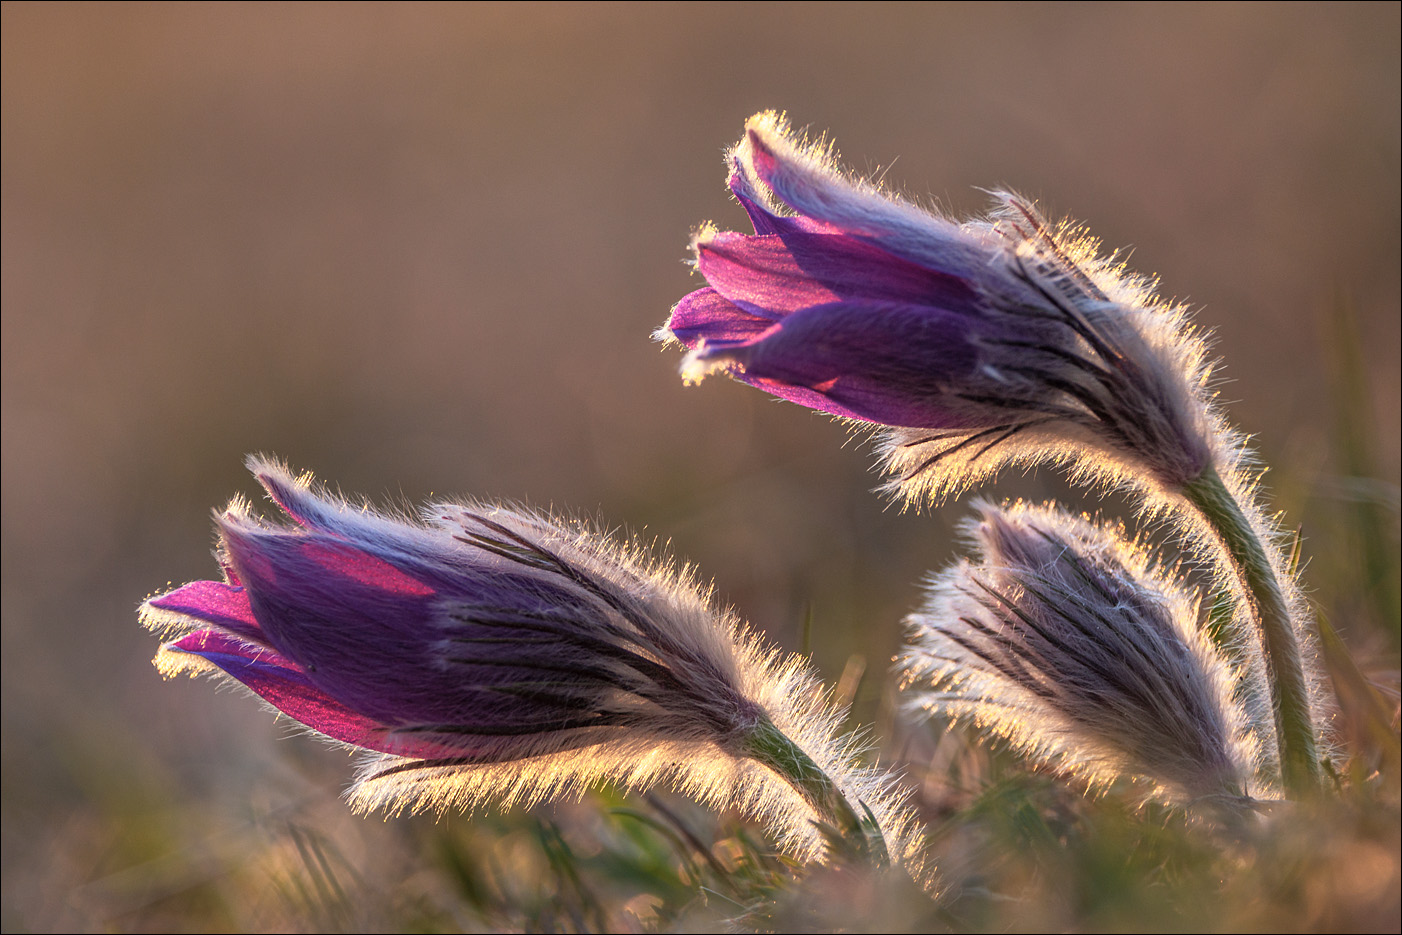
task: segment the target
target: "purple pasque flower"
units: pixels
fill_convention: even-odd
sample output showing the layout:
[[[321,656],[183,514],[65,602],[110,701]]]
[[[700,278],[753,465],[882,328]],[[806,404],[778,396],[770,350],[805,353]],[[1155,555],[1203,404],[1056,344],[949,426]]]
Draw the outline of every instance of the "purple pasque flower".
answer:
[[[1213,462],[1218,435],[1207,392],[1203,345],[1187,328],[1183,310],[1155,300],[1151,285],[1096,254],[1098,244],[1068,227],[1052,228],[1020,197],[999,191],[990,216],[960,224],[889,196],[869,182],[851,179],[836,168],[829,150],[795,140],[782,116],[768,111],[748,120],[744,137],[729,153],[731,192],[750,216],[754,235],[703,228],[694,239],[696,266],[709,283],[680,301],[658,336],[687,346],[683,377],[693,383],[716,369],[777,396],[836,416],[887,428],[882,446],[897,491],[911,500],[957,492],[1008,463],[1057,460],[1115,480],[1144,479],[1177,491]]]
[[[197,581],[146,601],[140,613],[147,627],[175,631],[155,660],[162,673],[220,674],[240,683],[285,715],[330,739],[372,752],[350,795],[356,808],[400,810],[470,808],[489,800],[506,804],[580,792],[604,779],[637,789],[662,781],[713,805],[737,807],[768,822],[793,854],[814,858],[826,848],[812,802],[755,753],[796,748],[846,797],[871,809],[892,846],[908,839],[908,823],[888,776],[856,765],[854,741],[838,733],[842,713],[830,707],[810,669],[761,646],[734,616],[717,610],[688,573],[576,524],[515,508],[478,503],[430,505],[418,522],[347,504],[269,460],[250,458],[249,467],[293,524],[266,523],[237,498],[217,519],[224,581]]]
[[[1247,789],[1259,764],[1248,718],[1235,693],[1240,678],[1197,627],[1197,602],[1122,533],[1048,506],[977,504],[980,516],[967,529],[979,557],[961,561],[931,580],[927,605],[907,619],[908,643],[898,661],[909,706],[931,716],[945,716],[1005,741],[1035,761],[1101,788],[1124,776],[1147,782],[1150,796],[1181,802],[1206,797],[1230,801]]]

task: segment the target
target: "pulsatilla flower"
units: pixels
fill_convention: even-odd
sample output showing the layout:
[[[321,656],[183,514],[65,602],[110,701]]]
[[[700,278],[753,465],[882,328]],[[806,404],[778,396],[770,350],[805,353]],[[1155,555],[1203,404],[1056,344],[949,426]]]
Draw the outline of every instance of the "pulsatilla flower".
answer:
[[[897,199],[838,171],[828,149],[794,140],[783,117],[769,112],[748,120],[745,136],[729,153],[729,189],[748,214],[755,233],[721,232],[707,225],[695,237],[696,266],[709,285],[683,298],[658,336],[687,346],[683,377],[693,383],[716,369],[777,396],[842,418],[887,427],[881,447],[893,477],[890,488],[912,500],[954,494],[1009,463],[1056,460],[1098,477],[1180,489],[1212,464],[1219,443],[1205,382],[1204,346],[1188,329],[1183,311],[1155,300],[1151,284],[1096,254],[1098,245],[1075,229],[1049,226],[1025,199],[995,192],[997,207],[988,217],[960,224]]]
[[[634,789],[662,781],[717,806],[735,806],[767,822],[794,855],[813,858],[848,832],[900,859],[911,837],[889,777],[855,764],[856,745],[836,732],[841,713],[830,708],[809,669],[763,648],[733,616],[719,612],[688,575],[588,529],[519,509],[475,503],[431,505],[418,523],[351,506],[271,462],[253,458],[249,466],[293,525],[261,521],[238,499],[217,520],[225,581],[198,581],[145,602],[143,622],[178,634],[155,659],[162,672],[229,676],[299,723],[338,742],[372,752],[350,794],[354,807],[399,811],[527,802],[582,792],[594,781],[609,780]]]
[[[1053,509],[1019,505],[1001,509],[983,502],[971,536],[981,556],[977,562],[962,561],[932,580],[927,606],[907,619],[909,642],[899,662],[910,705],[929,714],[946,716],[1004,740],[1034,760],[1098,787],[1126,776],[1148,781],[1152,796],[1182,803],[1205,798],[1217,804],[1236,801],[1252,778],[1256,757],[1243,713],[1233,699],[1233,673],[1197,630],[1195,606],[1177,584],[1151,566],[1146,556],[1116,533]]]
[[[891,493],[913,504],[963,492],[1009,464],[1058,463],[1076,478],[1121,486],[1139,495],[1144,512],[1165,517],[1199,560],[1218,569],[1218,588],[1238,610],[1217,641],[1234,665],[1268,690],[1281,780],[1293,795],[1309,795],[1322,783],[1323,705],[1311,661],[1310,617],[1280,545],[1282,538],[1259,501],[1249,455],[1214,403],[1204,341],[1190,328],[1184,308],[1156,299],[1153,282],[1129,272],[1078,228],[1050,225],[1021,197],[998,191],[991,214],[961,224],[887,195],[873,184],[843,175],[828,148],[797,141],[780,115],[762,112],[747,123],[745,137],[729,152],[729,188],[750,217],[754,234],[724,233],[707,226],[695,236],[696,265],[709,285],[683,298],[657,336],[688,347],[682,375],[691,383],[716,370],[778,396],[878,430]]]

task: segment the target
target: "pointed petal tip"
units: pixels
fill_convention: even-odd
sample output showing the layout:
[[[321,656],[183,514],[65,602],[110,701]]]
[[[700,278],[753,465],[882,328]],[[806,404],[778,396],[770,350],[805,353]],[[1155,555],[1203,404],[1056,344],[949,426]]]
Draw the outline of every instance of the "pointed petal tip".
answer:
[[[143,602],[138,609],[138,620],[141,626],[151,631],[162,631],[177,627],[183,622],[180,616],[167,611],[155,602],[167,595],[160,595]]]
[[[686,355],[680,368],[683,384],[687,386],[699,385],[708,376],[719,371],[724,372],[730,370],[734,365],[733,360],[720,349],[711,348],[703,341]]]
[[[739,175],[741,183],[752,188],[754,178],[767,185],[769,176],[777,164],[802,159],[804,148],[800,141],[793,139],[787,113],[768,109],[752,116],[746,121],[744,135],[730,152],[732,175]]]
[[[241,639],[263,640],[262,630],[253,614],[247,593],[240,586],[227,582],[202,580],[190,583],[147,600],[138,611],[140,622],[149,629],[174,631],[209,626],[238,635]]]
[[[720,232],[718,226],[713,222],[708,221],[701,224],[692,234],[689,244],[690,248],[695,255],[708,245],[717,237]],[[686,261],[694,267],[697,259],[693,258]]]
[[[771,163],[776,157],[776,149],[782,147],[786,141],[784,134],[786,127],[770,122],[762,122],[759,118],[766,115],[760,115],[747,121],[745,135],[735,149],[735,160],[748,171],[754,172],[762,178],[764,174],[755,163]]]
[[[259,451],[247,454],[244,460],[245,468],[265,487],[271,481],[290,486],[295,485],[299,479],[291,470],[285,461],[274,456]],[[310,475],[304,475],[305,479],[310,480]]]
[[[242,494],[234,494],[222,510],[217,508],[213,511],[216,526],[222,529],[226,523],[240,523],[252,520],[253,516],[252,506],[249,500]]]
[[[316,497],[313,493],[314,475],[310,472],[295,475],[284,461],[260,454],[250,454],[246,460],[246,466],[274,502],[293,519],[302,525],[306,525],[305,510],[299,506]]]
[[[194,676],[214,671],[218,668],[203,658],[175,647],[171,644],[162,644],[151,663],[165,680],[170,680],[183,673]]]
[[[709,286],[688,295],[678,302],[664,327],[678,343],[695,350],[703,340],[711,344],[741,342],[753,340],[775,324],[772,320],[750,314],[731,303]]]
[[[767,109],[756,113],[745,121],[745,136],[749,141],[762,143],[768,139],[785,137],[791,128],[787,112],[773,109]]]
[[[671,330],[669,316],[669,321],[657,327],[650,335],[651,340],[660,344],[664,350],[669,348],[674,344],[680,344],[680,340]]]

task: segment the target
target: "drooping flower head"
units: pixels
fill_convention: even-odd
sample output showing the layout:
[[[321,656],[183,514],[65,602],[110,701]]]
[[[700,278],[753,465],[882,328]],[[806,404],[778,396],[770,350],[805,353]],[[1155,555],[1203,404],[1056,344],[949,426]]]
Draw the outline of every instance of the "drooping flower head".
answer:
[[[969,530],[980,558],[974,563],[965,559],[932,580],[927,605],[907,619],[908,645],[899,662],[910,705],[928,714],[946,716],[1004,740],[1034,760],[1098,787],[1125,776],[1148,781],[1150,794],[1172,801],[1240,795],[1252,780],[1256,757],[1245,716],[1233,694],[1235,674],[1197,629],[1195,603],[1120,534],[1052,508],[1018,505],[1005,508],[979,503],[980,518]]]
[[[431,505],[415,523],[329,496],[275,463],[253,457],[248,466],[294,525],[263,522],[239,499],[217,518],[225,581],[197,581],[149,600],[141,610],[146,625],[179,633],[155,659],[163,673],[213,673],[232,678],[299,723],[336,741],[373,752],[350,795],[357,809],[467,809],[488,801],[509,804],[583,792],[593,781],[608,780],[636,789],[661,781],[718,806],[733,805],[767,822],[793,853],[806,858],[821,854],[826,844],[813,819],[833,820],[770,766],[776,742],[832,782],[844,800],[871,809],[898,860],[913,841],[888,776],[855,765],[854,743],[836,732],[841,713],[830,708],[811,672],[797,659],[780,660],[729,614],[719,612],[686,572],[652,560],[587,528],[520,509],[476,503]]]
[[[1179,489],[1212,464],[1221,441],[1205,384],[1204,347],[1186,325],[1184,311],[1155,300],[1151,284],[1097,254],[1097,244],[1073,228],[1049,226],[1027,201],[1004,191],[993,194],[998,205],[988,217],[960,224],[897,199],[838,170],[828,149],[795,140],[782,116],[767,111],[748,120],[745,136],[729,153],[729,188],[752,220],[754,235],[703,228],[695,238],[696,266],[709,284],[681,300],[658,337],[677,340],[689,349],[682,373],[690,383],[717,369],[772,394],[847,419],[888,427],[881,447],[893,475],[892,488],[913,501],[960,491],[1009,463],[1055,460],[1100,477]]]

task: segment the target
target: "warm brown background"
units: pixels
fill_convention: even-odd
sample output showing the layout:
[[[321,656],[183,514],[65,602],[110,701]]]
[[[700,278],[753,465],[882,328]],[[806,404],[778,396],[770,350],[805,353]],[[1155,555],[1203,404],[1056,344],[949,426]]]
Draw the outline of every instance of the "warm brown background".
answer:
[[[696,280],[683,264],[689,231],[705,218],[740,227],[744,216],[726,199],[720,155],[753,111],[774,106],[836,139],[848,163],[960,212],[982,206],[976,186],[1011,185],[1080,220],[1198,307],[1226,363],[1231,411],[1274,467],[1275,503],[1303,522],[1316,565],[1346,559],[1329,525],[1332,506],[1359,495],[1396,505],[1399,443],[1399,8],[1396,4],[680,6],[71,6],[6,4],[3,9],[3,928],[143,928],[162,891],[201,874],[215,834],[243,813],[333,800],[349,771],[342,756],[291,740],[253,702],[185,681],[163,685],[148,663],[157,641],[136,627],[136,604],[169,584],[213,575],[209,509],[253,486],[241,471],[245,451],[272,451],[350,491],[402,503],[455,492],[567,506],[671,540],[745,615],[792,649],[809,609],[818,663],[835,680],[850,653],[863,653],[879,677],[922,572],[948,561],[958,506],[932,516],[900,516],[871,495],[870,453],[825,419],[719,379],[690,390],[648,335]],[[1356,313],[1373,462],[1361,483],[1338,461],[1334,313],[1342,301]],[[158,823],[187,850],[136,845]],[[867,679],[861,708],[874,718],[881,679]],[[373,849],[380,823],[352,822]],[[1057,491],[1033,480],[1003,490]]]

